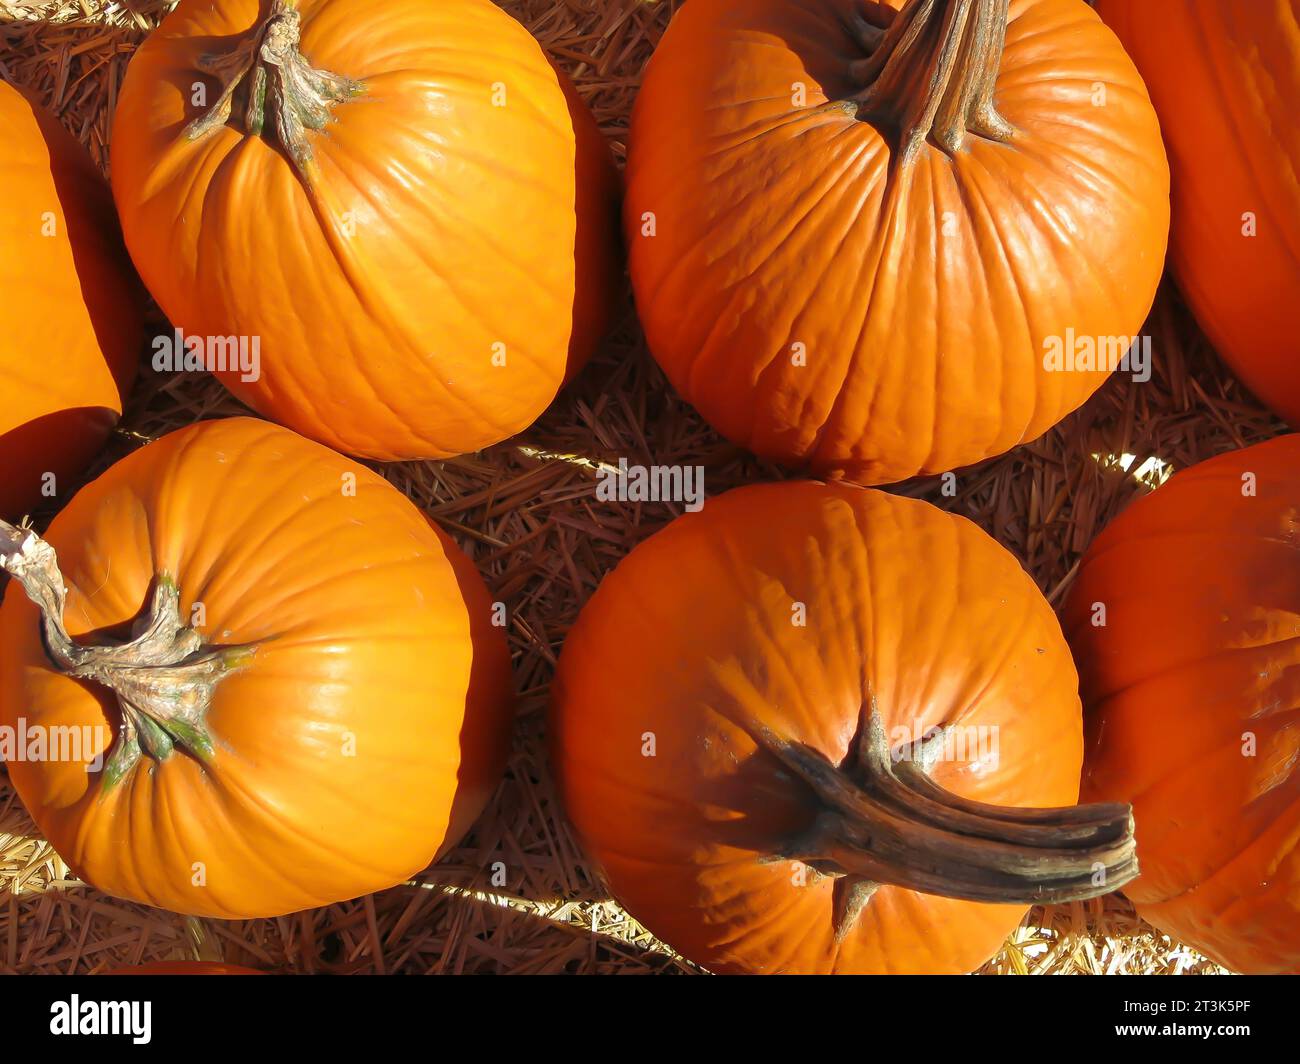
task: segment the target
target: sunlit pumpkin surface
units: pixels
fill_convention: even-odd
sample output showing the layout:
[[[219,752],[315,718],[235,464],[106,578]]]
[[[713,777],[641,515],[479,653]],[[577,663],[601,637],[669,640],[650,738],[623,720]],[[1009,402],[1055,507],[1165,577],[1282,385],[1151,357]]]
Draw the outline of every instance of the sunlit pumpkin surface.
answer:
[[[1207,461],[1181,472],[1112,522],[1089,548],[1062,618],[1078,661],[1089,716],[1084,798],[1133,803],[1142,875],[1124,889],[1144,918],[1232,970],[1250,973],[1300,971],[1300,581],[1300,437],[1289,435]]]
[[[460,838],[489,796],[505,763],[511,708],[508,654],[486,590],[468,558],[395,488],[357,464],[270,423],[240,417],[183,428],[131,454],[79,493],[48,530],[69,590],[65,621],[74,638],[126,637],[163,573],[179,586],[182,611],[210,646],[253,647],[251,657],[219,681],[206,720],[214,750],[204,758],[180,746],[162,761],[144,755],[114,784],[79,760],[11,761],[9,775],[37,825],[73,869],[103,891],[181,913],[234,918],[278,915],[366,894],[402,881]],[[109,757],[123,740],[119,704],[102,687],[61,675],[45,652],[37,611],[16,581],[10,581],[0,613],[0,721],[9,726],[86,728]]]
[[[0,309],[0,518],[16,518],[42,500],[66,500],[77,474],[90,461],[117,420],[135,371],[140,335],[141,297],[120,239],[109,193],[86,151],[45,110],[10,85],[0,83]]]
[[[710,971],[763,973],[959,973],[987,961],[1023,917],[1027,906],[981,904],[883,885],[836,940],[834,884],[793,860],[765,861],[807,828],[817,812],[808,789],[755,741],[761,727],[842,764],[858,731],[864,706],[874,697],[885,731],[917,737],[946,724],[966,738],[931,771],[935,782],[961,796],[1002,806],[1062,806],[1077,800],[1083,736],[1075,670],[1055,615],[1017,561],[973,524],[921,502],[863,489],[806,482],[742,487],[706,503],[639,546],[604,580],[565,641],[555,687],[551,729],[552,757],[567,812],[620,902],[655,934]]]
[[[356,94],[329,104],[323,128],[302,131],[307,161],[299,169],[276,134],[270,105],[261,132],[248,131],[246,77],[228,119],[196,137],[191,126],[219,103],[222,78],[202,68],[205,54],[229,54],[263,24],[269,6],[254,0],[184,1],[138,49],[124,81],[112,139],[113,187],[130,253],[165,313],[189,335],[259,337],[263,375],[253,382],[232,371],[218,374],[237,396],[271,418],[347,453],[382,459],[445,457],[482,448],[527,427],[554,397],[572,362],[585,360],[600,331],[620,273],[608,211],[618,190],[607,151],[591,118],[526,30],[488,0],[301,0],[301,53],[312,68],[350,80]]]
[[[1113,34],[1082,0],[1013,0],[991,102],[1011,130],[1005,141],[970,132],[951,153],[927,138],[907,160],[897,150],[903,116],[921,105],[925,52],[950,4],[929,5],[931,38],[911,60],[915,74],[867,114],[854,108],[870,51],[848,28],[856,11],[884,24],[888,9],[854,0],[694,0],[678,11],[648,67],[631,123],[625,219],[636,302],[651,349],[678,391],[724,434],[764,456],[864,483],[885,483],[971,464],[1036,437],[1085,400],[1107,377],[1105,369],[1050,370],[1043,361],[1053,340],[1136,336],[1150,307],[1163,266],[1169,223],[1169,176],[1157,120],[1141,80]]]
[[[1294,318],[1300,299],[1300,90],[1300,0],[1102,0],[1098,9],[1137,63],[1158,111],[1173,171],[1172,266],[1181,289],[1216,349],[1254,393],[1296,426],[1300,426],[1300,345]]]

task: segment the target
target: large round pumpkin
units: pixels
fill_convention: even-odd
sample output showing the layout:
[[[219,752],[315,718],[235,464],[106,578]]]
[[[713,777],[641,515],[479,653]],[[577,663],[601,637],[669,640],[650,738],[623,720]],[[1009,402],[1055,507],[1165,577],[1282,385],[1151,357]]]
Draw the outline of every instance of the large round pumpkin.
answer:
[[[1144,918],[1231,969],[1249,973],[1300,972],[1300,613],[1300,436],[1291,435],[1213,459],[1181,472],[1149,496],[1134,503],[1099,536],[1084,557],[1062,619],[1078,660],[1088,720],[1084,796],[1133,803],[1142,875],[1124,889]]]
[[[616,897],[650,930],[702,966],[721,972],[770,973],[965,972],[990,958],[1032,902],[1087,897],[1118,886],[1133,875],[1131,828],[1127,807],[1065,807],[1077,797],[1083,742],[1076,674],[1054,613],[1016,560],[973,525],[924,503],[850,486],[807,482],[746,487],[712,500],[637,547],[602,583],[567,638],[556,679],[551,726],[554,765],[569,815]]]
[[[17,89],[0,82],[0,294],[0,487],[0,517],[17,517],[42,499],[66,499],[73,481],[99,449],[118,418],[135,372],[141,333],[141,296],[120,238],[109,192],[88,154],[47,111]]]
[[[1141,327],[1161,275],[1168,231],[1168,170],[1156,117],[1141,81],[1117,40],[1082,0],[1012,0],[972,0],[914,0],[900,12],[858,0],[693,0],[677,13],[649,65],[632,119],[625,212],[633,285],[651,350],[679,391],[723,434],[767,457],[865,483],[884,483],[970,464],[1037,437],[1102,384]]]
[[[133,453],[79,492],[48,529],[48,542],[0,524],[0,562],[12,575],[0,613],[0,719],[21,747],[7,769],[34,821],[74,870],[105,892],[184,913],[234,918],[276,915],[346,899],[393,885],[421,868],[464,833],[496,785],[507,751],[511,701],[507,649],[483,583],[469,560],[396,489],[364,468],[269,422],[240,418],[186,427]]]
[[[617,234],[608,222],[618,187],[607,148],[590,115],[526,30],[488,0],[225,0],[183,0],[131,60],[115,118],[112,151],[113,186],[128,246],[146,283],[175,326],[204,345],[205,361],[237,396],[264,414],[337,449],[378,459],[443,457],[488,446],[528,426],[545,409],[572,368],[587,357],[603,326],[618,279]],[[232,351],[239,342],[260,355],[232,368]],[[161,349],[160,365],[176,354],[175,341]]]
[[[1172,264],[1178,284],[1215,347],[1257,397],[1300,427],[1300,348],[1294,318],[1300,299],[1300,107],[1300,0],[1100,0],[1099,11],[1120,38],[1145,79],[1160,118],[1173,176]]]

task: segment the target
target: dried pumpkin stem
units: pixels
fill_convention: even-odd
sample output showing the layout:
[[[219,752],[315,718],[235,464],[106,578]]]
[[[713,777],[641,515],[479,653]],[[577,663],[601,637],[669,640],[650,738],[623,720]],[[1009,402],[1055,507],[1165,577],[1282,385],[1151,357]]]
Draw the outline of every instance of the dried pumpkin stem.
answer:
[[[125,643],[92,645],[75,642],[67,632],[63,619],[67,593],[53,547],[30,530],[0,521],[0,568],[11,574],[41,611],[44,644],[51,664],[64,675],[98,683],[115,693],[122,715],[118,738],[103,771],[104,786],[112,787],[145,755],[160,763],[179,747],[204,762],[216,753],[205,721],[215,690],[222,679],[251,660],[254,646],[208,646],[197,631],[181,623],[179,589],[165,573],[156,579],[150,605],[135,622],[131,639]]]
[[[275,136],[304,182],[309,183],[312,152],[305,130],[321,130],[333,119],[332,106],[365,93],[365,83],[312,67],[300,52],[301,19],[294,0],[274,0],[269,16],[250,31],[227,53],[201,55],[198,62],[202,71],[216,77],[222,86],[222,93],[212,108],[188,124],[184,134],[192,141],[203,137],[230,121],[238,89],[244,88],[243,125],[249,135],[260,136],[266,127],[267,105],[274,116]]]
[[[993,100],[1005,40],[1009,0],[913,0],[895,18],[867,58],[852,63],[851,76],[866,87],[852,98],[857,102],[859,116],[893,126],[899,133],[899,162],[913,160],[928,139],[951,156],[963,148],[969,134],[1000,142],[1011,140],[1015,129],[997,112]],[[870,46],[873,38],[860,30],[853,35]]]
[[[955,796],[929,779],[929,770],[945,744],[942,729],[896,754],[891,751],[874,704],[867,710],[850,762],[838,768],[816,750],[786,741],[763,726],[755,730],[754,738],[810,789],[820,807],[808,832],[782,846],[769,859],[802,861],[823,874],[846,878],[837,894],[836,931],[842,934],[878,884],[892,884],[927,893],[974,901],[1006,903],[1052,903],[1092,898],[1116,889],[1138,874],[1131,807],[1116,802],[1052,809],[1025,809],[985,805]]]

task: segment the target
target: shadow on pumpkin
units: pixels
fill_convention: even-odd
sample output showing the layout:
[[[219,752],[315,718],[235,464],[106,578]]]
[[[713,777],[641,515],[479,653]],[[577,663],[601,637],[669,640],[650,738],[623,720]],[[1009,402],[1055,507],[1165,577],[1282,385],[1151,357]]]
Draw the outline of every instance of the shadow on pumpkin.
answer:
[[[89,466],[118,420],[118,413],[108,407],[83,407],[58,410],[27,421],[0,435],[0,466],[7,471],[0,479],[0,517],[15,520],[37,508],[43,509],[65,503],[85,479],[79,475]]]
[[[66,406],[12,426],[0,436],[0,465],[6,472],[0,487],[0,517],[13,518],[53,498],[63,503],[72,495],[71,486],[95,456],[114,427],[134,379],[143,329],[144,294],[122,242],[109,189],[88,155],[31,90],[18,86],[47,146],[50,176],[59,204],[53,237],[65,237],[72,257],[81,303],[117,394],[116,409],[103,406]],[[47,371],[59,390],[42,402],[60,403],[64,394],[93,397],[108,381],[57,381],[68,369],[60,366],[62,351],[44,347],[18,353]],[[69,313],[71,308],[33,306],[29,314]],[[32,210],[53,215],[55,204],[32,204]]]

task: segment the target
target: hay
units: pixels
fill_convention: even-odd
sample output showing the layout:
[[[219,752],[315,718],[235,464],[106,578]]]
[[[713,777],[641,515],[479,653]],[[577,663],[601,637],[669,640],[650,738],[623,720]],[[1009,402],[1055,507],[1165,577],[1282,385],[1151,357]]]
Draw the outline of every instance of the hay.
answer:
[[[719,439],[672,393],[646,351],[629,302],[595,362],[531,430],[483,453],[445,462],[407,463],[384,468],[382,474],[443,523],[478,562],[497,598],[512,603],[511,647],[521,700],[515,747],[506,780],[471,836],[444,860],[406,884],[373,896],[279,919],[228,923],[182,917],[107,897],[77,881],[36,832],[0,771],[0,972],[74,972],[178,957],[227,960],[256,967],[303,972],[681,972],[694,970],[611,902],[559,813],[541,741],[543,708],[555,658],[576,613],[605,573],[635,544],[675,516],[676,506],[598,503],[593,492],[596,462],[703,463],[709,492],[782,474]],[[1081,411],[1031,445],[962,474],[957,498],[944,498],[937,482],[916,482],[900,490],[971,517],[1020,557],[1051,600],[1059,604],[1083,548],[1111,517],[1170,471],[1276,434],[1282,428],[1241,390],[1211,351],[1170,287],[1164,288],[1149,325],[1156,354],[1155,378],[1143,386],[1115,378]],[[171,5],[163,0],[0,0],[0,77],[34,89],[105,166],[111,111],[131,51]],[[505,3],[572,75],[620,155],[640,71],[679,0],[519,0]],[[1115,898],[1034,911],[985,972],[1207,972],[1214,966],[1138,921],[1126,900]],[[96,471],[144,441],[200,418],[243,412],[213,380],[165,379],[145,367],[122,425]],[[486,870],[499,859],[508,866],[508,884],[493,888]]]

